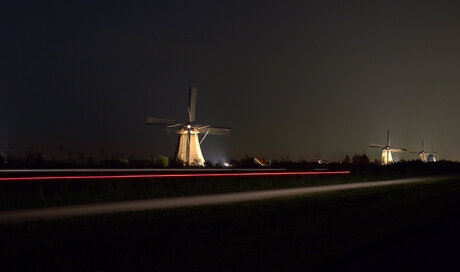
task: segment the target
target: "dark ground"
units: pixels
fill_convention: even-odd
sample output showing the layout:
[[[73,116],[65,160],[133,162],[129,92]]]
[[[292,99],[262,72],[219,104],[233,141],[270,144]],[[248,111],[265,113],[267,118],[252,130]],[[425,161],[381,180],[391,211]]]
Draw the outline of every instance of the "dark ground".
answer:
[[[460,237],[458,230],[460,226],[460,179],[440,180],[413,184],[333,192],[273,200],[250,202],[240,204],[87,217],[64,220],[9,226],[0,226],[0,251],[2,271],[35,270],[93,270],[206,271],[313,271],[317,270],[382,271],[432,271],[447,270],[451,265],[455,265]]]
[[[416,161],[398,163],[387,166],[382,166],[375,164],[327,164],[330,171],[343,170],[351,170],[351,174],[329,175],[283,176],[257,177],[232,177],[178,178],[158,179],[152,178],[142,179],[60,180],[26,181],[0,181],[0,210],[27,209],[54,206],[128,200],[208,194],[301,187],[381,180],[420,176],[455,175],[460,175],[460,163],[445,161],[427,164]],[[313,165],[306,165],[291,163],[279,167],[286,167],[291,171],[314,171]],[[45,176],[62,175],[62,173],[1,173],[2,177],[21,176]],[[95,173],[66,173],[66,175],[91,175]],[[101,175],[114,173],[97,173]],[[126,174],[136,174],[134,171]]]

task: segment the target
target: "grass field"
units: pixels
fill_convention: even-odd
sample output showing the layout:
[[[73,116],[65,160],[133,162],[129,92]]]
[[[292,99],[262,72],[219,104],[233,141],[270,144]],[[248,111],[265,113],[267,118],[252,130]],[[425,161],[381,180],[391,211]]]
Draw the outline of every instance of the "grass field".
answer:
[[[177,271],[308,271],[322,270],[381,271],[421,271],[446,270],[449,265],[455,264],[460,238],[458,231],[460,224],[460,179],[453,178],[420,183],[322,193],[274,200],[258,201],[228,205],[86,217],[55,221],[6,226],[0,226],[0,251],[2,271],[19,270],[102,270],[107,271],[124,270]]]

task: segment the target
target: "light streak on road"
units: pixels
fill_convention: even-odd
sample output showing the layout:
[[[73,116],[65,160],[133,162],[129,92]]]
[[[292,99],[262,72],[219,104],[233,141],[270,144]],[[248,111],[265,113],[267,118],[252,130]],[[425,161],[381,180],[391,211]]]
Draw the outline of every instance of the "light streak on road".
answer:
[[[328,175],[345,174],[349,174],[351,171],[324,171],[322,172],[259,172],[255,173],[251,172],[247,173],[203,173],[181,174],[154,174],[132,175],[105,175],[83,176],[51,176],[29,177],[6,177],[0,178],[0,181],[30,181],[49,180],[86,179],[123,179],[130,178],[128,179],[139,178],[174,178],[197,177],[218,177],[241,176],[284,176],[307,175]]]
[[[130,172],[236,172],[234,171],[243,172],[265,172],[286,171],[286,168],[253,168],[249,169],[231,168],[217,168],[213,169],[203,168],[125,168],[68,168],[66,169],[0,169],[0,173],[47,173],[70,172]]]

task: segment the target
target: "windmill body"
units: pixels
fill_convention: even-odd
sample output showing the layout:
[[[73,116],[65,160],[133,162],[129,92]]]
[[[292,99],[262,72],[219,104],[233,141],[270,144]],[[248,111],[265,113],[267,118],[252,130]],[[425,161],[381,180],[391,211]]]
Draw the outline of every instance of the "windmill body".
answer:
[[[182,128],[177,132],[179,135],[178,148],[176,156],[176,159],[185,163],[189,165],[198,165],[203,166],[205,161],[203,156],[201,150],[198,137],[199,131],[193,128]]]
[[[382,149],[381,159],[381,163],[382,165],[386,165],[390,164],[394,162],[391,149],[389,148],[386,148]]]
[[[175,131],[179,136],[176,152],[176,159],[184,164],[184,166],[204,166],[205,161],[200,146],[201,143],[207,135],[221,135],[225,136],[230,134],[230,128],[212,127],[209,125],[198,125],[194,124],[196,107],[197,88],[191,87],[189,90],[189,105],[187,109],[188,117],[186,122],[178,122],[173,120],[148,117],[147,120],[147,124],[165,127],[167,131]],[[200,140],[198,134],[204,134],[203,138]]]
[[[374,144],[370,144],[370,147],[376,148],[380,148],[382,152],[381,155],[381,163],[382,165],[386,165],[390,164],[394,162],[392,154],[394,152],[403,152],[407,150],[403,148],[390,147],[390,132],[388,129],[387,136],[387,141],[386,145]]]

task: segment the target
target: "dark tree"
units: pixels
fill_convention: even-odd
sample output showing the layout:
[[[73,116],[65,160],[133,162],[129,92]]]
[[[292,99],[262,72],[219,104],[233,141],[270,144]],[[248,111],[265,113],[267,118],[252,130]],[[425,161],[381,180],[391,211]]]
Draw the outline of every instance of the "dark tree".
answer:
[[[352,159],[354,164],[369,164],[369,159],[366,154],[362,154],[362,155],[355,154]]]

